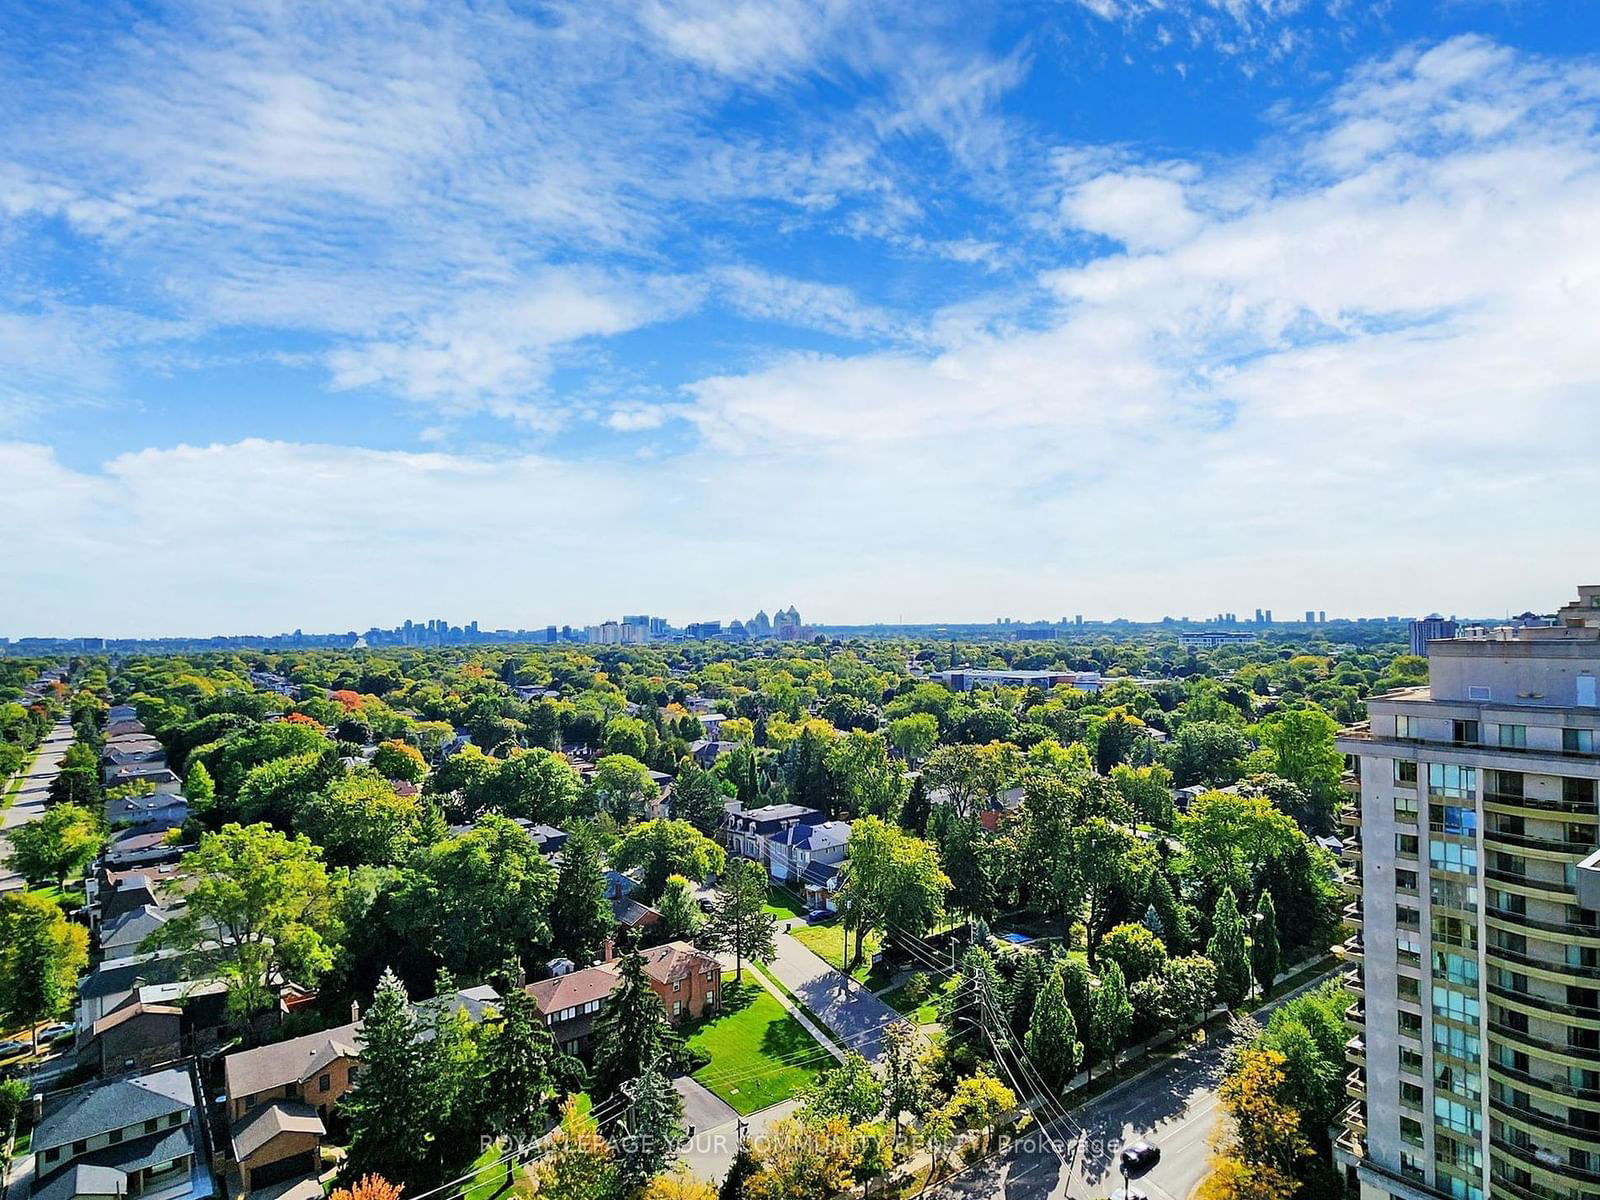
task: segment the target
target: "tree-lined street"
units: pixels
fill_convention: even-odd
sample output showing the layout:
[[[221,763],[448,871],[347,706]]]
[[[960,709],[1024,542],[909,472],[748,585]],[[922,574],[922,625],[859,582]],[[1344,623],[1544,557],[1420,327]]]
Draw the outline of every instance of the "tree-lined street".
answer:
[[[62,759],[74,739],[69,719],[63,718],[47,735],[41,744],[39,752],[23,773],[20,786],[11,803],[0,815],[0,830],[8,830],[32,821],[44,811],[50,785],[57,773]],[[25,885],[22,877],[4,864],[10,849],[10,837],[5,837],[0,849],[0,891],[19,889]]]

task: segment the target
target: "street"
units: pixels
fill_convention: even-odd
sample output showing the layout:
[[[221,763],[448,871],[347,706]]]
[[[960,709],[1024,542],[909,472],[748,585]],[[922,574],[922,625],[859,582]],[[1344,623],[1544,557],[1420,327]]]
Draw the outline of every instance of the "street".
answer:
[[[47,733],[37,757],[24,772],[21,786],[10,807],[0,814],[0,829],[8,830],[32,820],[44,810],[49,787],[57,773],[61,759],[73,741],[71,723],[63,719]],[[0,847],[0,891],[21,889],[25,881],[3,864],[9,852],[9,839],[5,839],[6,844]]]
[[[787,932],[781,932],[775,938],[776,956],[765,968],[797,997],[834,1033],[844,1049],[857,1051],[870,1061],[876,1061],[882,1050],[882,1031],[901,1015],[857,982],[851,981]]]
[[[1185,1200],[1206,1174],[1225,1052],[1234,1037],[1226,1026],[1191,1048],[1069,1113],[1083,1131],[1081,1138],[1071,1126],[1051,1125],[1049,1131],[1073,1164],[1067,1173],[1042,1135],[1026,1136],[1010,1149],[926,1191],[933,1200],[974,1200],[1003,1197],[1007,1200],[1046,1200],[1063,1197],[1079,1200],[1107,1197],[1123,1184],[1116,1164],[1121,1149],[1143,1139],[1160,1148],[1162,1160],[1136,1183],[1151,1200]],[[1258,1019],[1288,999],[1327,980],[1323,976],[1279,998],[1256,1013]]]

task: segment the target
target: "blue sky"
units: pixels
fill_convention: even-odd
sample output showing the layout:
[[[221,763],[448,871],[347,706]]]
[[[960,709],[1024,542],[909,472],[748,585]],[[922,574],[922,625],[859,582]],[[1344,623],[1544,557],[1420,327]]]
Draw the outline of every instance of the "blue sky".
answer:
[[[1595,572],[1600,394],[1600,19],[1584,0],[1365,4],[1338,0],[1043,0],[947,6],[779,0],[317,5],[267,0],[243,5],[56,3],[22,12],[0,36],[0,469],[9,535],[0,635],[345,629],[439,614],[498,626],[593,620],[627,610],[722,618],[793,602],[818,621],[1201,614],[1224,608],[1355,613],[1551,608]]]

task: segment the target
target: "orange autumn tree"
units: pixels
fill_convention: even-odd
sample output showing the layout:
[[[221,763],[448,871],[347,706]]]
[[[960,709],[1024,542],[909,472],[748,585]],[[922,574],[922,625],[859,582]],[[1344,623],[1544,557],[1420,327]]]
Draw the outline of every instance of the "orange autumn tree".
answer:
[[[358,1179],[350,1188],[336,1188],[331,1195],[331,1200],[399,1200],[404,1186],[393,1184],[379,1174],[368,1174]]]

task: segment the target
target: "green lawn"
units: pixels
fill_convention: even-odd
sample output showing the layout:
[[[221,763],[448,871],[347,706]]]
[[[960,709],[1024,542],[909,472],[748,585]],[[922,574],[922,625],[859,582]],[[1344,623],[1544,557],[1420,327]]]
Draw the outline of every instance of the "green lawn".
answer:
[[[765,911],[781,920],[803,916],[806,910],[801,899],[787,888],[775,882],[769,882]]]
[[[463,1200],[494,1200],[498,1197],[531,1197],[534,1189],[519,1166],[513,1166],[509,1183],[505,1164],[489,1165],[502,1156],[505,1148],[497,1141],[483,1151],[464,1171],[482,1171],[473,1180],[463,1195]]]
[[[834,1060],[778,1001],[757,983],[728,983],[724,986],[721,1011],[715,1017],[697,1024],[686,1039],[686,1048],[710,1058],[706,1066],[694,1072],[693,1077],[743,1116],[789,1098]]]
[[[932,1024],[938,1020],[938,1003],[940,998],[954,986],[955,979],[940,980],[928,972],[918,971],[905,981],[889,991],[879,994],[882,1000],[896,1010],[911,1017],[919,1025]]]
[[[15,797],[19,793],[25,779],[42,751],[42,746],[34,749],[22,766],[11,779],[7,785],[0,803],[0,812],[10,806]]]
[[[843,970],[845,948],[843,931],[837,921],[829,924],[800,926],[792,930],[792,935],[837,970]],[[872,979],[871,956],[881,946],[881,939],[875,931],[869,931],[863,943],[862,961],[850,971],[852,978],[874,985],[877,981]],[[853,931],[850,940],[850,949],[854,949]]]

